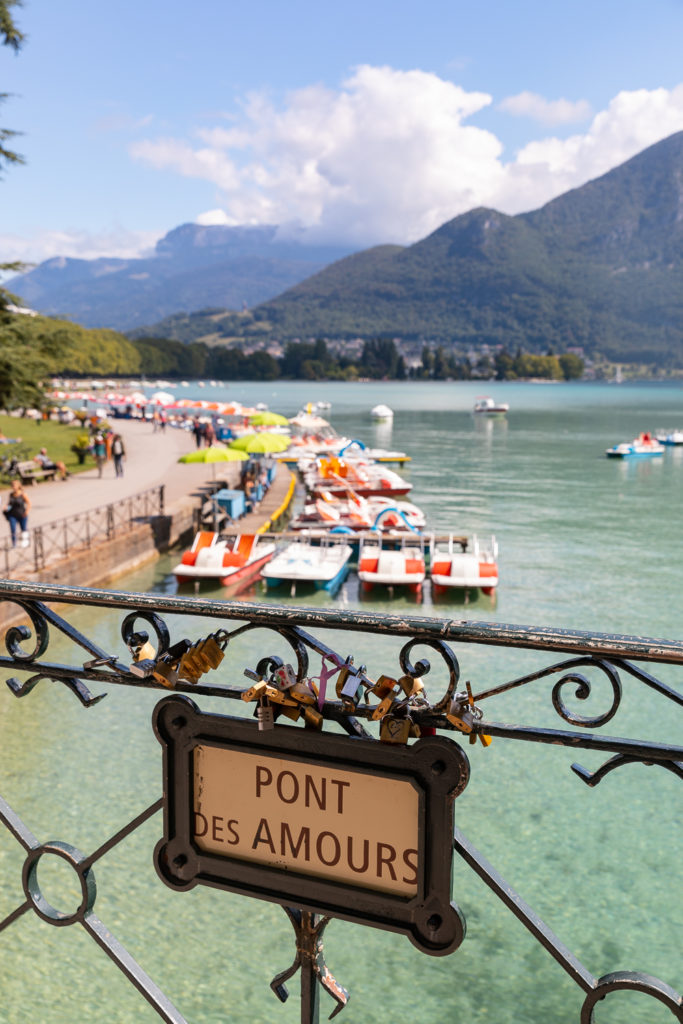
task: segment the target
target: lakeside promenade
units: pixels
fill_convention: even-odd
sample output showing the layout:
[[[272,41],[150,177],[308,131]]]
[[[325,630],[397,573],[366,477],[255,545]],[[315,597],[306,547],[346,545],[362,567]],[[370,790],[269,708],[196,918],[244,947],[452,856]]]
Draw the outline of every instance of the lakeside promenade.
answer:
[[[56,480],[27,486],[26,490],[31,502],[28,523],[30,529],[116,502],[162,484],[165,488],[165,503],[168,508],[175,502],[201,492],[200,487],[213,479],[213,466],[202,464],[178,464],[179,456],[196,449],[193,432],[167,427],[165,431],[155,430],[150,422],[123,419],[114,421],[114,428],[123,438],[126,451],[123,477],[116,478],[112,459],[105,463],[100,479],[96,465],[83,472],[71,476],[64,482]],[[216,463],[216,476],[233,487],[239,480],[241,462]],[[2,507],[6,507],[8,487],[1,491]],[[10,530],[5,522],[8,537]]]

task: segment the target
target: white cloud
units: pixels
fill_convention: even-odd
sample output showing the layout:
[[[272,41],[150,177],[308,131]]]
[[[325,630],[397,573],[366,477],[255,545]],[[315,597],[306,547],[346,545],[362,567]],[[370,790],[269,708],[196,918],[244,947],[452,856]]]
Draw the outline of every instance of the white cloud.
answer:
[[[95,234],[85,231],[45,231],[29,236],[19,236],[8,234],[0,234],[0,250],[4,262],[20,261],[35,264],[57,256],[86,259],[93,259],[105,256],[109,258],[130,258],[147,255],[161,235],[156,232],[134,232],[121,229],[114,229]]]
[[[540,207],[546,201],[605,172],[660,139],[683,128],[683,88],[620,92],[605,109],[594,116],[585,132],[565,138],[543,137],[525,146],[507,162],[499,138],[472,122],[493,101],[489,95],[467,91],[428,72],[361,66],[335,91],[317,84],[291,93],[278,109],[261,93],[247,96],[241,118],[231,118],[230,126],[201,130],[194,142],[169,138],[135,143],[131,154],[157,168],[208,181],[217,186],[220,208],[200,214],[198,221],[208,224],[279,224],[305,233],[309,240],[333,240],[361,246],[384,242],[413,242],[455,216],[482,204],[511,214]],[[544,121],[564,122],[591,113],[586,102],[550,101],[529,92],[503,100],[498,109],[516,115],[525,114]]]
[[[513,96],[507,97],[498,104],[498,109],[513,116],[527,117],[545,124],[564,124],[585,121],[592,113],[590,104],[585,99],[573,102],[562,98],[557,100],[550,101],[535,93],[526,91]]]
[[[508,213],[514,213],[537,208],[554,197],[604,174],[656,142],[683,129],[683,84],[673,89],[639,90],[619,93],[606,108],[594,117],[586,132],[563,139],[552,137],[532,142],[521,149],[513,162],[507,165],[502,187],[491,198],[491,205]]]

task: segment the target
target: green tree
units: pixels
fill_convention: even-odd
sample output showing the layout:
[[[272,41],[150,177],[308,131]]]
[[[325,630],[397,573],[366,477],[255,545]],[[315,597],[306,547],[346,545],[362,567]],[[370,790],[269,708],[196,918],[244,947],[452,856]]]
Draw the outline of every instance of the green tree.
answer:
[[[584,370],[584,362],[579,356],[574,353],[565,353],[559,356],[559,362],[562,373],[565,380],[579,379],[583,376]]]
[[[16,25],[12,16],[12,8],[21,5],[21,0],[0,0],[0,42],[17,52],[22,44],[24,37]],[[8,148],[6,144],[19,133],[10,129],[0,128],[0,178],[5,165],[23,163],[23,158],[13,150]],[[15,298],[4,289],[0,287],[0,320],[6,311],[8,303]],[[5,263],[0,264],[0,272],[16,272],[23,269],[23,264],[17,262]],[[8,98],[8,94],[3,92],[0,96],[0,104]]]

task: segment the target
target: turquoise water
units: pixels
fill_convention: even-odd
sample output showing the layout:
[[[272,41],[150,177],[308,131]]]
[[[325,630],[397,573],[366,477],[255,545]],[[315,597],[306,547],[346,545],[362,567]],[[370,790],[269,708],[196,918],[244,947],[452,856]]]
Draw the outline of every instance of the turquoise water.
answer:
[[[679,386],[523,384],[277,384],[202,388],[201,397],[228,397],[292,414],[306,401],[329,400],[335,429],[373,444],[405,449],[414,459],[404,472],[415,486],[412,495],[434,529],[497,535],[501,584],[496,599],[416,605],[412,599],[363,598],[362,608],[683,639],[680,618],[682,564],[678,536],[683,479],[683,451],[669,450],[660,460],[617,461],[604,458],[605,448],[649,428],[683,426],[683,391]],[[473,778],[456,805],[457,825],[596,976],[624,968],[647,971],[681,990],[681,783],[665,770],[642,766],[624,767],[591,791],[568,769],[573,760],[595,769],[601,755],[495,740],[490,749],[468,748]],[[291,929],[281,909],[205,888],[175,895],[158,881],[150,859],[162,827],[159,814],[95,865],[98,915],[193,1024],[233,1021],[294,1022],[299,1016],[296,978],[287,1005],[280,1006],[267,985],[294,957]],[[444,959],[422,956],[402,937],[337,921],[328,926],[325,946],[329,968],[353,996],[339,1020],[540,1024],[577,1022],[583,995],[562,970],[462,863],[455,861],[454,896],[467,917],[468,935],[458,952]],[[161,794],[160,750],[148,723],[159,694],[111,690],[106,700],[86,712],[65,690],[44,682],[24,701],[0,693],[2,794],[40,840],[56,838],[90,852]],[[26,914],[0,936],[0,1021],[92,1024],[159,1019],[79,927],[55,929]],[[626,678],[621,709],[603,733],[677,742],[676,708]],[[478,690],[559,660],[530,652],[458,646],[462,675]],[[549,700],[552,684],[544,680],[488,703],[487,715],[498,720],[562,728]],[[367,663],[370,674],[395,673],[399,643],[342,632],[335,640],[339,650]],[[606,999],[596,1016],[600,1024],[656,1024],[672,1019],[664,1008],[642,996]],[[0,919],[21,902],[21,850],[4,832],[0,837]],[[78,609],[70,619],[103,646],[124,654],[118,634],[121,615]],[[225,663],[240,683],[242,668],[278,647],[277,639],[265,633],[235,643]],[[120,582],[120,589],[175,591],[171,556]],[[476,395],[488,392],[512,406],[507,420],[475,421],[470,412]],[[395,409],[393,426],[373,425],[368,411],[380,401]],[[57,903],[71,904],[68,879],[45,877]],[[351,576],[336,600],[351,608],[360,603],[357,586]],[[598,684],[586,713],[606,707],[606,693]],[[328,594],[299,597],[296,603],[335,606]],[[174,624],[174,636],[200,634],[201,623]],[[681,689],[680,670],[661,668],[655,674]],[[73,659],[66,645],[57,655],[52,645],[49,658]],[[290,598],[252,592],[267,603]],[[198,700],[206,710],[218,710],[216,701]],[[322,1017],[334,1007],[323,994]]]

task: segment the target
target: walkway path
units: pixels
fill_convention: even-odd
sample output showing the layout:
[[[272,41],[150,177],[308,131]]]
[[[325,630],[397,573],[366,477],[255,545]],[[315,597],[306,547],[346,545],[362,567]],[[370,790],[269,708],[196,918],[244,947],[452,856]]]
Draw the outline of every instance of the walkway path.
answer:
[[[165,431],[154,431],[152,424],[134,420],[116,420],[113,425],[123,438],[127,454],[122,478],[115,478],[113,461],[106,462],[100,479],[96,467],[72,476],[66,481],[45,482],[26,487],[31,501],[29,528],[35,527],[118,501],[161,484],[165,484],[165,500],[167,507],[177,500],[197,492],[201,485],[212,480],[214,466],[201,464],[178,464],[179,456],[196,449],[192,432],[167,427]],[[235,486],[240,476],[240,463],[215,464],[216,477],[226,481],[227,486]],[[0,497],[5,508],[7,491],[3,491]]]

